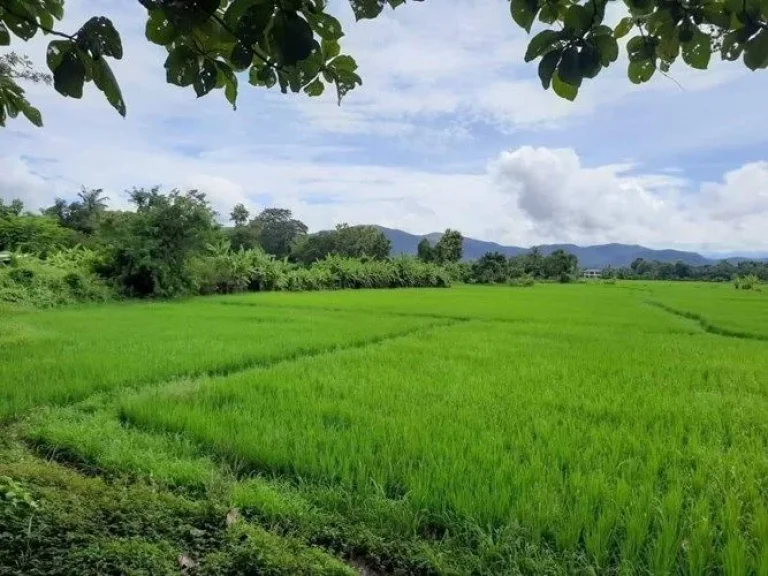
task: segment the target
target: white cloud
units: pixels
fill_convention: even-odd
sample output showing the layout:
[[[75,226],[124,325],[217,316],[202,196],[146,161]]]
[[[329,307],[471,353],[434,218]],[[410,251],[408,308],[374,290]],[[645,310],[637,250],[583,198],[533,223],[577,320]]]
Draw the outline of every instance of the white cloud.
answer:
[[[480,172],[449,171],[438,173],[410,168],[273,158],[253,160],[241,155],[190,158],[181,154],[123,156],[110,147],[92,151],[85,164],[69,167],[74,173],[87,174],[115,200],[123,198],[121,191],[132,185],[198,188],[207,192],[216,210],[226,219],[233,205],[242,201],[254,214],[267,204],[289,207],[315,231],[341,223],[374,223],[421,233],[452,227],[474,237],[508,244],[525,245],[555,242],[586,244],[609,242],[639,243],[655,247],[673,247],[712,250],[768,250],[764,229],[768,216],[768,162],[751,163],[723,174],[721,181],[696,186],[677,174],[644,172],[629,164],[585,166],[575,150],[525,147],[500,153]],[[4,158],[0,163],[9,179],[0,180],[1,197],[9,200],[18,194],[37,208],[52,199],[47,179],[33,171],[22,158]],[[146,174],[137,173],[136,166],[150,166]],[[55,163],[47,167],[54,173],[63,168]]]
[[[505,192],[524,220],[531,224],[528,228],[539,241],[566,241],[578,243],[635,242],[658,247],[689,247],[709,249],[766,249],[768,244],[764,231],[768,213],[768,162],[750,163],[724,174],[721,182],[705,183],[696,191],[684,179],[667,173],[651,174],[635,173],[629,165],[610,165],[594,168],[584,167],[574,149],[523,148],[504,152],[489,166],[498,186]]]

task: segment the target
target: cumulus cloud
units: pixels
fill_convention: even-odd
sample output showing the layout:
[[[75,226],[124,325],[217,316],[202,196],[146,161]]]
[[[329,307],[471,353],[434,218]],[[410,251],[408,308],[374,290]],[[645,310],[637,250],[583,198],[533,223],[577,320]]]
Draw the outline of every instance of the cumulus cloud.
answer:
[[[545,241],[566,241],[579,243],[636,242],[656,246],[672,246],[708,249],[765,249],[768,245],[764,231],[768,216],[768,162],[749,163],[724,174],[721,181],[704,183],[697,188],[675,173],[644,174],[625,164],[585,168],[575,150],[524,147],[504,152],[488,166],[497,186],[503,190],[522,218],[532,224],[533,236]]]
[[[233,205],[242,202],[254,213],[270,204],[290,208],[315,231],[342,223],[374,223],[422,234],[452,226],[470,236],[517,246],[566,241],[581,244],[616,242],[708,250],[768,250],[764,229],[768,216],[768,162],[749,163],[723,174],[722,179],[697,186],[674,172],[647,173],[630,164],[586,166],[575,150],[527,146],[502,152],[488,162],[484,172],[446,171],[439,173],[411,168],[277,158],[251,160],[241,155],[190,158],[179,153],[151,159],[132,154],[130,164],[109,148],[92,152],[87,165],[69,168],[99,182],[113,200],[121,198],[121,191],[133,185],[196,188],[206,191],[215,209],[226,219]],[[0,181],[2,198],[22,197],[36,207],[52,199],[48,178],[34,172],[23,158],[5,158],[0,161],[5,179]],[[53,163],[48,168],[53,175],[66,167]],[[144,165],[153,166],[147,176],[135,168]]]

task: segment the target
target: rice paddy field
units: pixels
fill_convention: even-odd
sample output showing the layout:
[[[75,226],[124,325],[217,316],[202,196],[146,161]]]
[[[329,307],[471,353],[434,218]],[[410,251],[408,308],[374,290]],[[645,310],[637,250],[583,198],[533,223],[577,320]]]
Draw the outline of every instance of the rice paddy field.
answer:
[[[53,311],[0,311],[0,496],[4,476],[37,505],[27,514],[0,511],[0,574],[50,573],[139,574],[711,574],[768,576],[768,293],[736,291],[731,285],[627,282],[615,284],[540,285],[530,288],[459,286],[452,289],[249,294],[169,303],[99,305]],[[86,506],[87,517],[72,517],[76,506]],[[52,548],[58,560],[45,564]]]

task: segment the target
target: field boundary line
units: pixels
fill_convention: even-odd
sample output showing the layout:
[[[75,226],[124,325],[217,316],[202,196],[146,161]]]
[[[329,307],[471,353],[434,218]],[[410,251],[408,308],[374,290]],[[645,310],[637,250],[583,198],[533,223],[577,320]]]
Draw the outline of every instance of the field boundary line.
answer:
[[[474,322],[505,323],[512,324],[523,323],[530,320],[525,318],[482,318],[470,316],[456,315],[446,315],[434,313],[415,313],[370,309],[353,309],[337,307],[323,306],[303,306],[255,303],[245,302],[227,302],[221,301],[216,303],[220,305],[230,306],[257,307],[268,308],[273,310],[282,309],[297,311],[310,311],[333,312],[356,314],[361,314],[373,316],[384,316],[414,318],[428,318],[446,320],[453,320],[459,322],[476,321]]]
[[[725,337],[762,341],[768,341],[768,335],[764,335],[748,332],[734,330],[713,324],[700,314],[678,309],[656,301],[647,301],[646,304],[660,309],[670,314],[693,321],[697,322],[703,331],[707,333]]]
[[[313,349],[295,350],[287,354],[265,359],[255,359],[201,371],[181,372],[158,380],[129,382],[122,386],[104,390],[98,390],[89,395],[70,402],[55,403],[42,406],[58,407],[71,406],[76,407],[81,404],[85,404],[98,397],[104,397],[105,405],[111,403],[116,396],[124,395],[128,390],[139,393],[143,390],[157,389],[177,384],[181,381],[187,379],[194,382],[207,378],[225,377],[252,370],[260,369],[267,370],[283,364],[295,362],[305,358],[311,358],[324,355],[331,355],[348,350],[361,349],[390,341],[415,335],[421,332],[428,332],[457,325],[467,321],[453,318],[445,320],[413,327],[397,332],[390,332],[356,340],[343,344],[321,346]],[[10,418],[5,424],[11,423]],[[30,409],[40,408],[36,406]]]

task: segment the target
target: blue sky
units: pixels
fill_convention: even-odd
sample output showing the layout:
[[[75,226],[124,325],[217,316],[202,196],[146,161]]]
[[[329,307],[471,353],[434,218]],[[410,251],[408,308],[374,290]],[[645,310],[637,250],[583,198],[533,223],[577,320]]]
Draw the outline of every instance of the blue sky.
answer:
[[[768,115],[764,107],[768,78],[764,72],[751,73],[740,64],[717,62],[705,73],[678,66],[671,70],[676,82],[659,75],[641,88],[628,83],[622,60],[583,87],[576,104],[563,101],[539,86],[535,64],[523,64],[527,36],[510,21],[507,0],[433,0],[405,5],[373,21],[355,23],[344,0],[330,3],[345,27],[344,50],[357,58],[364,83],[338,107],[331,91],[316,99],[253,88],[243,81],[236,113],[218,91],[198,101],[192,90],[168,86],[164,79],[164,50],[143,40],[144,14],[138,2],[121,0],[68,0],[64,30],[73,30],[95,13],[111,16],[124,37],[125,58],[114,67],[128,105],[127,119],[119,117],[92,86],[81,101],[61,98],[49,88],[30,86],[28,95],[43,111],[46,127],[38,130],[20,121],[12,122],[0,138],[0,197],[22,197],[33,209],[51,203],[54,196],[72,197],[81,186],[105,188],[114,205],[125,206],[125,190],[138,185],[204,189],[224,218],[238,201],[256,212],[267,205],[286,206],[315,230],[341,223],[376,223],[420,234],[452,227],[474,237],[511,244],[621,242],[709,251],[768,251]],[[12,47],[44,63],[46,37]]]

